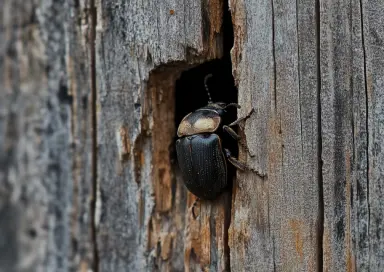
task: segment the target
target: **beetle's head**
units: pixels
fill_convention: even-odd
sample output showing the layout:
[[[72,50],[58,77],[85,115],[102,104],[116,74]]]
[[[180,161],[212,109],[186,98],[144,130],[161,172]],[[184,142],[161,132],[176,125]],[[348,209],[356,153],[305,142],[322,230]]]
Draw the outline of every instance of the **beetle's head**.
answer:
[[[223,102],[209,102],[207,106],[207,108],[210,108],[218,110],[224,110],[227,104]]]
[[[227,111],[226,110],[227,104],[223,102],[209,102],[207,106],[203,107],[203,109],[207,109],[212,110],[216,112],[221,116],[222,116],[226,115]]]

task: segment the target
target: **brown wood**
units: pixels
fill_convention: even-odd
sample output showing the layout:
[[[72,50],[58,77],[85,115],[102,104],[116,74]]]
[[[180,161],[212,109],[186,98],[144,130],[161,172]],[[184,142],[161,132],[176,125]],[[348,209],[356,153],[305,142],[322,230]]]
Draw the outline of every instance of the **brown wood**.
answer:
[[[98,110],[98,177],[100,212],[98,220],[98,244],[100,271],[146,271],[156,270],[173,271],[188,270],[195,271],[197,267],[211,268],[222,271],[228,267],[225,239],[226,232],[225,221],[226,208],[230,205],[218,200],[215,204],[203,204],[198,220],[188,224],[190,213],[187,208],[193,202],[175,172],[175,166],[171,163],[169,152],[173,147],[176,130],[174,124],[174,83],[182,71],[199,63],[222,55],[222,1],[186,2],[165,3],[152,1],[147,3],[133,2],[129,5],[118,5],[110,1],[97,2],[98,15],[96,47]],[[122,129],[128,137],[121,137]],[[121,146],[130,146],[130,148],[117,148]]]
[[[318,271],[384,271],[383,217],[384,135],[384,44],[383,3],[379,1],[283,0],[262,1],[238,0],[166,1],[56,0],[30,1],[0,0],[0,271]],[[230,54],[235,83],[238,89],[239,117],[245,116],[254,108],[250,118],[241,123],[239,131],[242,139],[239,158],[247,163],[249,170],[237,173],[231,192],[225,192],[215,201],[201,201],[196,207],[197,219],[193,218],[190,208],[196,197],[186,191],[174,156],[176,83],[182,73],[205,62]],[[233,47],[229,53],[230,34],[233,26]]]

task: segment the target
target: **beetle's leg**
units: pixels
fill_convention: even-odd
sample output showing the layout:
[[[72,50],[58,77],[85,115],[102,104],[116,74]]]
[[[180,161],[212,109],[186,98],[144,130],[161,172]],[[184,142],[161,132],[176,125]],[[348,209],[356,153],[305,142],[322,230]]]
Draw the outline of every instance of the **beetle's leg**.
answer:
[[[229,162],[238,169],[244,171],[248,169],[249,168],[245,165],[246,164],[239,161],[231,155],[231,153],[228,149],[224,149],[225,153],[226,156]]]
[[[254,172],[262,178],[266,177],[266,174],[262,173],[261,172],[254,169],[248,167],[245,163],[241,162],[232,156],[230,151],[228,149],[224,149],[225,153],[226,156],[229,162],[238,169],[243,171],[248,170],[250,170]]]
[[[229,127],[234,126],[244,121],[250,117],[254,111],[254,108],[252,108],[252,109],[246,116],[242,117],[241,117],[230,124],[228,125]]]
[[[249,150],[245,143],[242,140],[241,142],[241,137],[231,128],[228,126],[224,125],[223,128],[224,131],[228,133],[231,137],[238,141],[239,144],[248,152],[249,152]]]
[[[196,198],[190,209],[191,209],[192,215],[194,220],[195,219],[197,218],[197,217],[195,213],[195,208],[197,204],[200,200],[200,198]]]
[[[223,126],[224,131],[225,131],[230,134],[232,138],[236,139],[243,148],[249,153],[251,157],[253,157],[248,148],[246,144],[242,141],[241,142],[241,137],[232,129],[229,127],[237,125],[242,122],[249,118],[254,112],[254,108],[252,108],[250,112],[247,115],[236,120],[230,124],[226,126]]]
[[[233,129],[226,125],[224,125],[223,128],[224,131],[228,133],[231,137],[238,141],[240,140],[240,137]]]
[[[226,105],[224,109],[226,109],[232,107],[236,107],[238,109],[242,108],[241,107],[239,104],[235,103],[230,103]]]

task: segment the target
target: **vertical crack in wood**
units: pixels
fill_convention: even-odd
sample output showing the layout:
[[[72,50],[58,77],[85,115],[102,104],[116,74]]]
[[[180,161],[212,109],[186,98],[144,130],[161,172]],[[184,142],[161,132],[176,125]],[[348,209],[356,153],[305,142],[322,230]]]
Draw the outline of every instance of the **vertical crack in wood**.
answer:
[[[276,259],[275,244],[275,239],[272,235],[272,251],[273,267],[273,271],[276,272],[277,270],[276,263]],[[268,219],[269,221],[269,218]]]
[[[223,38],[223,58],[227,58],[230,66],[230,70],[233,71],[232,67],[231,50],[234,45],[234,33],[232,17],[229,7],[229,0],[224,0],[222,6],[223,10],[222,14],[223,18],[222,20]],[[229,235],[229,229],[231,224],[232,204],[232,194],[229,194],[229,199],[227,203],[227,210],[224,214],[224,248],[225,260],[227,267],[227,271],[231,271],[230,258]],[[231,182],[236,182],[236,175],[235,175]]]
[[[320,0],[315,0],[316,31],[316,53],[317,75],[317,118],[318,155],[318,176],[319,206],[318,210],[319,214],[318,225],[318,235],[317,239],[318,249],[318,271],[323,271],[323,247],[324,225],[324,203],[323,180],[323,175],[322,170],[323,166],[322,155],[322,135],[321,114],[322,110],[321,105],[321,81],[320,44]]]
[[[364,1],[360,0],[360,5],[361,27],[362,40],[363,60],[364,80],[365,92],[366,120],[365,119],[366,125],[366,139],[367,165],[366,173],[367,187],[367,200],[368,216],[367,231],[368,235],[370,232],[369,227],[370,229],[370,206],[369,191],[370,187],[369,180],[369,129],[369,110],[368,112],[369,107],[368,90],[367,76],[366,57],[365,39],[364,30],[364,19],[363,6],[363,2]]]
[[[272,43],[272,47],[273,81],[273,89],[274,111],[276,115],[277,113],[277,75],[276,59],[275,40],[275,21],[274,4],[274,0],[271,0],[271,11]],[[268,201],[267,205],[268,211],[268,230],[269,236],[272,240],[272,251],[273,267],[273,271],[276,271],[276,257],[275,253],[276,247],[275,241],[273,236],[271,236],[270,204],[269,189],[268,190]],[[281,133],[281,115],[280,118],[279,130]],[[281,154],[283,158],[283,153],[284,151],[282,147]],[[283,164],[284,160],[282,159],[281,161],[282,167],[283,170]]]
[[[298,86],[299,111],[300,127],[301,147],[301,154],[305,153],[304,152],[304,150],[303,143],[304,145],[303,134],[303,124],[302,109],[301,100],[302,102],[301,95],[301,87],[300,68],[300,50],[299,31],[299,14],[298,9],[299,11],[299,5],[298,0],[296,0],[296,33],[297,53],[297,66]]]
[[[230,256],[229,237],[229,230],[231,222],[232,202],[232,196],[230,193],[228,203],[228,210],[225,214],[224,219],[224,245],[225,247],[224,252],[226,253],[225,260],[226,258],[227,267],[227,271],[231,271],[230,260]],[[236,177],[232,180],[236,181]]]
[[[216,270],[218,266],[218,255],[217,257],[218,248],[216,243],[217,239],[216,230],[216,222],[215,218],[211,216],[208,223],[209,224],[210,238],[210,256],[211,260],[210,267],[212,270]]]
[[[277,81],[276,77],[277,73],[276,66],[276,61],[275,42],[275,23],[274,18],[275,20],[274,11],[274,2],[275,1],[271,0],[271,17],[272,23],[271,21],[272,31],[272,49],[273,67],[273,81],[274,87],[273,85],[274,97],[274,107],[275,113],[277,110],[277,92],[276,85]]]
[[[97,272],[99,271],[99,260],[98,256],[97,233],[95,218],[96,214],[97,190],[97,115],[96,108],[97,104],[96,81],[96,58],[95,51],[96,29],[96,24],[97,14],[95,4],[95,0],[90,0],[89,5],[90,26],[89,29],[89,41],[90,63],[90,74],[91,80],[90,84],[91,92],[91,125],[92,135],[91,133],[92,141],[92,198],[90,202],[91,220],[90,224],[91,224],[92,235],[93,245],[93,258],[94,271]]]

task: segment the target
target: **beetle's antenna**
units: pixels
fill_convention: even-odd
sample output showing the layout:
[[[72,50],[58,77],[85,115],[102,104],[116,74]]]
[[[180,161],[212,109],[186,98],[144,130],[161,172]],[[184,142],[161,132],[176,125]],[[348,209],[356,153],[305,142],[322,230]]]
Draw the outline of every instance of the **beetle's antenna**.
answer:
[[[211,104],[212,102],[212,100],[209,90],[207,83],[208,79],[210,79],[212,76],[212,74],[209,74],[205,76],[204,81],[204,85],[208,95],[208,104]]]

